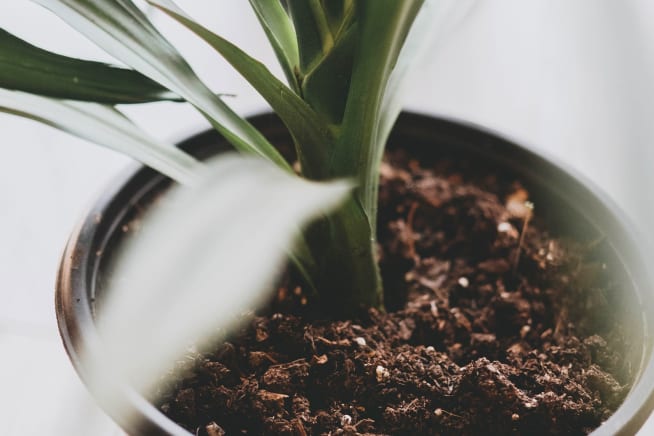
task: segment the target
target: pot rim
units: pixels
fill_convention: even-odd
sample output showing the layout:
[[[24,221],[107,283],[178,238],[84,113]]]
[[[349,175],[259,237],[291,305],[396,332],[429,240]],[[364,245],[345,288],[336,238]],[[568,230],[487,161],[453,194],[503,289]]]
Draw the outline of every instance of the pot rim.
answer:
[[[94,242],[106,243],[118,217],[109,222],[103,219],[104,212],[115,205],[117,195],[135,181],[143,182],[139,190],[146,193],[166,178],[135,163],[119,174],[102,193],[71,234],[62,257],[55,287],[55,307],[61,339],[72,364],[82,380],[86,381],[88,375],[80,356],[87,350],[91,352],[100,342],[98,333],[94,328],[93,309],[94,298],[89,287],[95,283],[99,253],[90,250]],[[506,154],[518,153],[532,165],[542,165],[549,173],[556,174],[574,185],[574,191],[557,193],[569,204],[575,204],[571,198],[582,193],[604,210],[606,216],[584,216],[598,228],[608,227],[619,234],[619,241],[609,241],[610,246],[626,269],[641,307],[650,311],[654,319],[654,300],[651,277],[642,260],[646,258],[637,241],[636,228],[615,202],[594,183],[576,170],[545,151],[478,124],[446,115],[404,112],[400,117],[403,121],[423,126],[438,123],[484,138],[489,143],[483,145],[489,153],[499,146],[512,150]],[[593,431],[592,435],[634,434],[645,422],[654,408],[654,356],[652,352],[652,321],[642,310],[643,340],[644,348],[640,370],[628,395],[616,411],[599,427]],[[122,384],[120,388],[124,396],[145,419],[135,427],[120,416],[111,416],[122,426],[137,434],[190,435],[187,431],[168,418],[128,385]],[[248,118],[253,124],[269,126],[279,122],[273,113],[264,113]],[[177,143],[181,148],[202,141],[206,136],[215,134],[214,130],[206,130]],[[547,180],[542,179],[538,182],[546,186]]]

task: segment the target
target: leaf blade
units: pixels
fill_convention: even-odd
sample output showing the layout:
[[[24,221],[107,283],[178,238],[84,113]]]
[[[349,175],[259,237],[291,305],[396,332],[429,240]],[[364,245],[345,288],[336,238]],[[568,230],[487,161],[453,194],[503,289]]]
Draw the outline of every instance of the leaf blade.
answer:
[[[280,0],[249,0],[250,4],[256,15],[270,43],[283,70],[289,84],[298,94],[299,92],[299,83],[298,85],[295,69],[299,67],[299,55],[297,41],[297,37],[292,22],[281,4]]]
[[[20,92],[0,89],[0,111],[32,119],[128,155],[181,183],[190,184],[194,183],[197,170],[203,165],[171,144],[163,144],[150,137],[133,124],[119,112],[111,107],[93,103],[62,101]]]
[[[378,139],[378,143],[385,143],[396,120],[402,109],[405,90],[415,70],[414,65],[429,55],[428,50],[433,41],[441,41],[444,33],[460,23],[470,12],[475,6],[475,0],[425,0],[406,38],[404,45],[399,54],[396,65],[392,71],[382,104],[382,109]],[[377,161],[381,159],[382,155],[378,155]]]
[[[148,3],[156,7],[200,37],[220,54],[249,82],[270,105],[288,128],[295,140],[297,154],[303,166],[304,174],[314,178],[323,178],[326,174],[324,164],[332,136],[328,127],[308,104],[274,76],[263,64],[248,55],[233,44],[194,21],[179,8],[172,0],[148,0]]]
[[[140,103],[167,100],[181,100],[178,96],[167,89],[136,71],[109,65],[104,63],[73,58],[50,52],[37,47],[0,28],[0,87],[13,90],[28,92],[50,97],[94,102],[108,104],[119,104]]]
[[[379,149],[385,145],[377,142],[377,131],[379,127],[381,108],[388,81],[412,23],[424,0],[407,0],[400,2],[393,0],[363,0],[357,4],[357,16],[361,34],[358,52],[366,55],[356,56],[342,130],[332,158],[332,167],[336,175],[357,175],[360,188],[357,193],[370,220],[374,235],[376,231],[376,198],[378,182],[378,163]]]
[[[342,122],[349,92],[353,61],[357,41],[356,26],[352,26],[342,33],[340,38],[336,39],[333,47],[304,75],[302,83],[302,96],[316,111],[324,116],[331,124],[338,125]]]
[[[77,30],[117,59],[179,95],[198,109],[220,133],[224,136],[240,151],[259,155],[290,171],[290,166],[272,145],[248,122],[236,114],[201,81],[179,53],[154,27],[137,7],[129,0],[32,0],[53,12]]]
[[[317,62],[331,47],[333,43],[332,35],[325,15],[319,0],[288,0],[287,4],[290,11],[290,15],[296,31],[299,56],[299,67],[302,73],[308,71],[313,63]]]

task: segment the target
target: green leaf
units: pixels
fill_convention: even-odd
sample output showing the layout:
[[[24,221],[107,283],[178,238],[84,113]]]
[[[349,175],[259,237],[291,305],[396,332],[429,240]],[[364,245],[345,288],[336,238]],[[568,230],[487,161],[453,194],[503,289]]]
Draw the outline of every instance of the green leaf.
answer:
[[[248,122],[236,114],[201,81],[178,52],[154,27],[140,10],[129,0],[32,0],[50,10],[117,59],[174,92],[196,107],[211,123],[220,132],[238,149],[244,152],[257,154],[270,160],[286,170],[291,171],[290,166],[272,145]]]
[[[290,89],[276,78],[263,64],[252,58],[230,42],[215,34],[191,19],[173,2],[169,0],[147,0],[150,4],[158,8],[199,36],[223,56],[260,94],[271,106],[290,131],[297,145],[298,156],[302,162],[304,173],[317,179],[325,175],[318,172],[324,167],[329,142],[331,138],[331,134],[327,126],[306,103]]]
[[[378,182],[378,161],[379,151],[385,144],[377,142],[381,108],[388,81],[408,32],[424,0],[361,0],[357,5],[357,17],[360,41],[355,58],[347,105],[341,132],[332,160],[332,170],[334,175],[347,176],[357,176],[359,184],[358,195],[366,213],[370,219],[374,235],[376,231],[376,198]]]
[[[385,144],[392,128],[403,106],[406,86],[411,83],[411,74],[416,70],[415,66],[422,59],[429,56],[427,49],[433,46],[435,41],[440,41],[440,37],[445,32],[460,24],[475,5],[475,0],[425,0],[407,36],[389,80],[382,104],[382,110],[377,143]],[[381,161],[384,149],[380,148],[380,152],[376,161]]]
[[[35,120],[128,155],[181,183],[192,184],[196,177],[196,172],[202,165],[192,157],[170,144],[163,144],[155,140],[141,130],[114,108],[94,103],[63,101],[20,92],[0,89],[0,112],[6,112]]]
[[[300,69],[303,74],[323,57],[324,53],[328,52],[333,45],[333,39],[326,15],[319,0],[288,0],[287,2],[295,29],[297,36],[297,41],[299,52]]]
[[[139,103],[164,100],[179,100],[180,98],[157,83],[135,71],[98,62],[77,59],[53,53],[36,47],[0,28],[0,87],[8,89],[23,91],[56,98],[90,101],[108,104]]]
[[[279,0],[249,0],[252,7],[263,29],[273,48],[290,86],[299,94],[299,86],[296,74],[296,68],[299,68],[299,56],[297,39],[293,25],[290,19]]]
[[[324,11],[324,13],[330,26],[331,32],[334,35],[337,31],[343,18],[344,13],[347,7],[351,7],[352,0],[321,0],[321,5]]]
[[[187,353],[189,344],[203,344],[214,341],[242,320],[241,315],[255,308],[269,298],[276,278],[284,268],[287,250],[303,224],[338,205],[351,188],[346,182],[314,183],[287,173],[260,159],[233,155],[220,157],[208,163],[196,187],[175,189],[159,207],[144,217],[142,229],[126,248],[112,277],[109,295],[99,315],[99,326],[105,354],[90,362],[96,366],[95,391],[104,391],[110,401],[115,394],[116,376],[140,390],[148,390],[180,358]]]
[[[348,96],[354,55],[357,39],[356,25],[348,29],[335,41],[334,45],[310,71],[304,77],[302,83],[302,96],[316,111],[324,116],[328,122],[339,125],[342,121]]]
[[[303,99],[330,123],[336,126],[340,124],[343,118],[344,110],[347,101],[352,70],[354,52],[357,46],[359,36],[356,27],[354,2],[345,0],[328,1],[303,3],[297,7],[299,11],[314,18],[316,23],[326,19],[329,23],[329,28],[319,33],[324,33],[329,40],[329,44],[323,44],[322,51],[316,54],[313,60],[301,71],[300,81]],[[320,26],[313,30],[320,31]],[[311,25],[304,23],[305,26],[311,27]]]

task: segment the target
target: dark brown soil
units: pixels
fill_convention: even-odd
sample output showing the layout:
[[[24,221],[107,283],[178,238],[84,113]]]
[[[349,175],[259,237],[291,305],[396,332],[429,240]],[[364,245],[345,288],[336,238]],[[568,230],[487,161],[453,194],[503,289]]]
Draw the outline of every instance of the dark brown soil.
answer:
[[[525,204],[531,193],[515,180],[502,180],[486,171],[445,162],[426,169],[397,151],[382,168],[380,199],[380,236],[387,305],[398,309],[385,314],[371,309],[359,319],[346,321],[319,321],[305,315],[310,305],[299,288],[286,284],[277,293],[287,311],[253,318],[244,329],[212,353],[191,356],[191,370],[160,403],[161,410],[195,434],[235,434],[336,435],[367,434],[587,434],[615,411],[628,391],[632,375],[621,353],[627,341],[613,318],[605,296],[614,286],[607,266],[594,252],[592,241],[575,241],[556,233],[542,218],[537,203],[533,212]]]

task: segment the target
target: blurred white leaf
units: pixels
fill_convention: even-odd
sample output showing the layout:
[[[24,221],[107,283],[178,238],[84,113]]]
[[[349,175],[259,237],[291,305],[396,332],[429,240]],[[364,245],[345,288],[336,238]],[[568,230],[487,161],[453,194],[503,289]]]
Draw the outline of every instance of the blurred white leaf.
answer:
[[[193,188],[178,187],[164,198],[161,205],[144,218],[142,228],[125,250],[116,271],[117,277],[110,286],[109,298],[100,315],[99,327],[103,341],[102,354],[89,353],[96,370],[95,389],[110,401],[120,378],[129,379],[137,390],[148,391],[175,361],[186,353],[190,344],[213,338],[223,329],[232,326],[240,314],[255,307],[272,289],[272,285],[285,264],[291,243],[303,223],[337,205],[351,188],[347,182],[314,183],[287,173],[260,159],[227,155],[210,162],[199,183]]]

